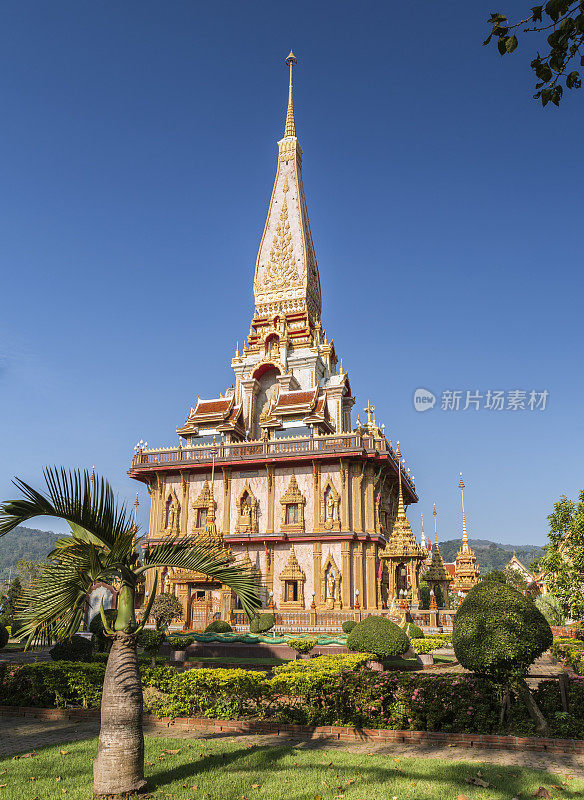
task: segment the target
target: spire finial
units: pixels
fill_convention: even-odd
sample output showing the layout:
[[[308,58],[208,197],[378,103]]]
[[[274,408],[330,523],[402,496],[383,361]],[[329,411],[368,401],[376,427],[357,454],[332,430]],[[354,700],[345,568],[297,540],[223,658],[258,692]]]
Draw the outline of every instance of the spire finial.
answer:
[[[434,502],[433,514],[434,518],[435,538],[435,544],[438,549],[437,530],[437,515],[436,506]]]
[[[401,464],[401,453],[398,440],[397,444],[397,448],[395,453],[398,460],[398,502],[397,519],[405,519],[405,510],[404,506],[402,489],[401,472],[402,469]]]
[[[291,50],[285,61],[286,65],[288,65],[290,70],[289,87],[289,94],[284,137],[296,137],[293,103],[293,66],[297,64],[297,60],[292,50]]]
[[[468,552],[469,548],[467,532],[466,525],[464,503],[464,491],[465,485],[462,477],[462,473],[460,473],[460,478],[459,487],[461,491],[462,515],[462,552]]]

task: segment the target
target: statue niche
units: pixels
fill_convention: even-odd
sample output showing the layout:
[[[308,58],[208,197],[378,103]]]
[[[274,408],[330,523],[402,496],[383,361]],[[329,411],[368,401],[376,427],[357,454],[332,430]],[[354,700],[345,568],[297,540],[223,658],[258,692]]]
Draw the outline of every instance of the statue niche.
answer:
[[[288,488],[280,500],[282,507],[281,531],[290,533],[299,532],[304,532],[305,528],[304,513],[304,508],[306,500],[300,491],[297,482],[296,477],[292,474]]]
[[[259,530],[258,525],[258,502],[246,481],[245,485],[237,500],[237,514],[236,533],[257,534]]]
[[[331,480],[329,476],[322,490],[320,501],[320,520],[321,530],[334,531],[340,531],[341,527],[340,514],[340,496]]]
[[[341,609],[342,605],[341,600],[341,573],[330,551],[329,550],[328,556],[322,567],[320,577],[320,594],[321,602],[320,607],[325,609],[336,610]]]
[[[180,530],[180,504],[174,489],[171,488],[166,496],[162,511],[162,515],[161,526],[165,534],[179,534]]]

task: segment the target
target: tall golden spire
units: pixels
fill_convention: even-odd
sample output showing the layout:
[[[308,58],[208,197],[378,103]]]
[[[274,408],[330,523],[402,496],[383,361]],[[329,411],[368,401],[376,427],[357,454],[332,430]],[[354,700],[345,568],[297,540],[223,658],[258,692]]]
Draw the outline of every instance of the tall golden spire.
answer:
[[[437,513],[435,503],[434,504],[433,513],[434,519],[435,539],[435,547],[438,548],[437,529]]]
[[[402,520],[406,520],[405,509],[403,499],[402,487],[401,474],[401,452],[399,446],[399,440],[397,444],[396,456],[398,460],[398,502],[397,519]]]
[[[291,50],[285,62],[289,67],[290,72],[289,85],[289,94],[284,137],[296,137],[293,103],[293,66],[297,64],[297,60],[292,50]]]
[[[462,526],[463,530],[462,535],[462,552],[467,554],[470,550],[468,540],[466,525],[464,503],[464,491],[465,485],[462,477],[462,473],[460,473],[460,478],[459,487],[461,491],[462,513]]]

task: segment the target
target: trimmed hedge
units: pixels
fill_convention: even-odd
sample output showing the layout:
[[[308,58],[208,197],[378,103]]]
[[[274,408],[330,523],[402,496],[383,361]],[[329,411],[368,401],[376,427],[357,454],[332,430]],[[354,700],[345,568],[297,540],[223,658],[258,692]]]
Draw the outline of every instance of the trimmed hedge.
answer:
[[[74,635],[71,639],[67,639],[56,643],[50,651],[50,656],[53,661],[91,662],[93,649],[91,640],[82,636]]]
[[[344,633],[349,634],[358,623],[356,621],[352,620],[348,620],[342,623],[342,629]]]
[[[229,633],[233,631],[232,627],[228,622],[221,620],[215,620],[208,625],[205,629],[204,633]]]
[[[262,613],[250,619],[250,633],[260,634],[269,631],[275,624],[275,615],[271,613]]]
[[[348,650],[371,653],[379,660],[386,658],[400,656],[408,650],[410,642],[404,630],[391,621],[379,616],[369,616],[357,624],[348,636],[347,643]]]
[[[427,637],[411,639],[411,645],[417,654],[424,654],[431,653],[438,649],[443,647],[448,643],[442,639],[432,636]]]
[[[0,664],[0,703],[8,705],[62,708],[69,706],[88,708],[99,708],[105,672],[105,664],[62,661],[54,662],[41,662],[23,665]]]
[[[8,643],[9,639],[9,633],[7,629],[4,625],[0,624],[0,649],[5,648]]]
[[[413,623],[408,623],[403,627],[409,639],[420,639],[424,638],[424,634],[422,629],[417,626]]]
[[[307,654],[318,644],[317,639],[309,638],[303,638],[299,639],[290,639],[286,640],[286,645],[300,654]]]
[[[551,649],[552,655],[557,659],[564,662],[572,668],[577,675],[584,675],[584,643],[581,639],[563,637],[554,640]]]
[[[167,642],[171,650],[175,651],[179,651],[186,650],[189,646],[193,644],[195,640],[193,637],[183,636],[172,636],[167,638]]]
[[[506,684],[512,676],[522,676],[537,657],[550,647],[553,639],[550,626],[533,601],[509,585],[490,579],[477,584],[467,595],[461,604],[454,619],[452,640],[456,656],[462,666],[479,674],[485,675]]]

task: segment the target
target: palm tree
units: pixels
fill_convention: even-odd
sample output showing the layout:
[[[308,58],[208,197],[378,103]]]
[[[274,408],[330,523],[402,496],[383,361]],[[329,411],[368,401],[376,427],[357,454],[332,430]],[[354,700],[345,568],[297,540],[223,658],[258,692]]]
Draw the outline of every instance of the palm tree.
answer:
[[[107,628],[102,605],[102,619],[113,641],[106,667],[101,706],[101,723],[97,757],[94,762],[94,794],[99,795],[119,795],[144,790],[146,783],[144,776],[144,741],[142,725],[142,689],[136,649],[137,634],[147,619],[156,591],[156,581],[141,624],[136,622],[135,599],[137,583],[146,571],[164,566],[201,572],[230,587],[238,596],[245,611],[251,616],[260,603],[254,576],[231,559],[225,552],[200,546],[186,539],[175,538],[147,549],[141,565],[137,550],[137,531],[126,508],[117,506],[110,484],[97,476],[93,484],[88,472],[49,468],[44,471],[47,490],[41,493],[17,478],[14,482],[23,495],[20,499],[0,504],[0,537],[37,515],[67,520],[73,535],[58,539],[42,574],[23,595],[18,619],[29,643],[49,638],[63,639],[72,637],[80,628],[88,593],[95,582],[118,579],[121,584],[118,596],[117,616],[112,629]]]

